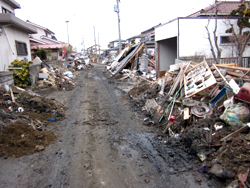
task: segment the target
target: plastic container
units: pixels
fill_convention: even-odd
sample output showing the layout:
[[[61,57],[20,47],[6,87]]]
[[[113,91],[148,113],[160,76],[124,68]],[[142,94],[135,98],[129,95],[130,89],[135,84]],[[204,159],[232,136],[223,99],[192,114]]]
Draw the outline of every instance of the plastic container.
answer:
[[[244,83],[243,86],[242,86],[237,94],[237,98],[242,99],[242,100],[250,102],[250,83],[246,82],[248,83]]]

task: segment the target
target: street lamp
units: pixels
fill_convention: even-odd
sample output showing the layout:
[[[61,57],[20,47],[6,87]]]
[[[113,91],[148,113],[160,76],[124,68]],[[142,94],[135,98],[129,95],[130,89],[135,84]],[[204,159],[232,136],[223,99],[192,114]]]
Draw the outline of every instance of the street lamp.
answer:
[[[114,11],[117,12],[118,16],[118,24],[119,38],[119,54],[121,51],[121,38],[120,27],[120,23],[119,8],[119,4],[120,0],[117,0],[117,5],[114,6]]]
[[[68,22],[70,21],[65,21],[67,24],[67,30],[68,38],[68,42],[69,44],[69,39],[68,26]]]

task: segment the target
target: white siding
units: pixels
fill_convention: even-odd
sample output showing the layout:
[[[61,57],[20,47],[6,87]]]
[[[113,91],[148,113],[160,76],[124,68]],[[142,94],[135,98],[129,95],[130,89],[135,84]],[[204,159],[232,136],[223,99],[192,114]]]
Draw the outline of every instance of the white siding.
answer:
[[[177,37],[178,35],[178,20],[175,20],[167,24],[160,27],[155,28],[155,41],[158,41],[170,38]]]
[[[30,49],[30,45],[29,38],[27,33],[17,29],[10,26],[4,28],[4,31],[0,37],[0,45],[1,43],[0,52],[0,71],[7,71],[8,66],[11,65],[11,62],[16,59],[22,60],[25,58],[27,58],[30,62],[31,58]],[[27,47],[28,55],[26,56],[18,56],[17,54],[15,41],[17,41],[26,43]]]

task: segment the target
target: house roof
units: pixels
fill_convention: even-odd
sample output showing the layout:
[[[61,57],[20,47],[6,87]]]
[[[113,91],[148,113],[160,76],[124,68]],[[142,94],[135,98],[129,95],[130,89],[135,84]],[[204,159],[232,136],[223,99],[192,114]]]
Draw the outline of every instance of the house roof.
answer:
[[[28,20],[26,22],[36,27],[44,30],[48,33],[52,34],[56,34],[47,28],[39,25],[31,22]]]
[[[228,15],[230,14],[232,10],[237,9],[239,5],[243,3],[243,1],[242,0],[240,1],[218,1],[214,4],[198,11],[186,17],[196,17],[208,15],[214,15],[216,11],[216,6],[218,10],[218,15]]]
[[[20,4],[15,1],[16,0],[2,0],[5,2],[10,5],[15,9],[17,9],[21,8]]]
[[[140,38],[144,36],[143,34],[138,34],[140,35],[136,35],[127,39],[128,40],[138,38]]]
[[[13,14],[7,13],[1,13],[0,16],[0,26],[11,25],[30,34],[34,34],[38,32],[37,31],[35,27],[18,18]]]
[[[153,27],[142,32],[141,33],[141,34],[145,34],[151,31],[154,31],[156,29],[154,28],[158,26],[162,24],[161,23],[157,24],[159,25],[153,26]]]
[[[119,42],[119,39],[115,39],[117,40],[111,41],[112,42]],[[121,42],[126,42],[126,40],[121,39]]]
[[[44,39],[46,39],[51,41],[55,43],[64,43],[59,41],[58,41],[49,37],[43,35],[39,38]]]
[[[37,49],[37,47],[47,49],[58,49],[62,48],[66,46],[67,48],[69,45],[69,43],[63,43],[57,44],[59,43],[55,43],[53,44],[45,44],[33,45],[32,44],[31,49]]]
[[[29,36],[29,40],[36,43],[43,44],[47,44],[44,42],[36,39],[31,36]]]

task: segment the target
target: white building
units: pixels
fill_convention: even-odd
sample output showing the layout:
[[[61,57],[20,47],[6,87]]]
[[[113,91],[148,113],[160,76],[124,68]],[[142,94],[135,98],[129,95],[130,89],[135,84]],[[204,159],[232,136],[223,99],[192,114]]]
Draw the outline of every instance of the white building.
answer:
[[[181,18],[177,18],[159,26],[155,27],[156,54],[157,68],[158,77],[162,75],[167,69],[168,71],[170,65],[175,63],[175,59],[184,60],[193,60],[195,56],[202,56],[208,58],[212,58],[211,48],[209,43],[207,30],[206,29],[207,25],[210,33],[213,42],[213,33],[215,26],[215,7],[216,6],[212,5],[193,14],[187,17]],[[225,31],[231,27],[229,23],[233,24],[237,27],[237,20],[231,18],[227,19],[225,15],[229,15],[232,10],[238,8],[242,1],[222,1],[216,3],[219,11],[218,15],[217,24],[217,30],[216,35],[218,38],[218,44],[222,51],[221,58],[236,57],[235,50],[233,45],[229,43],[228,38],[231,34]],[[249,47],[248,46],[243,55],[243,57],[250,57]]]
[[[12,61],[16,59],[22,60],[25,59],[29,61],[31,60],[31,55],[29,38],[29,34],[33,34],[37,32],[35,27],[34,27],[22,20],[16,17],[15,14],[14,10],[20,8],[20,6],[16,1],[12,0],[0,0],[0,71],[6,71],[8,70],[8,66],[10,66]]]

